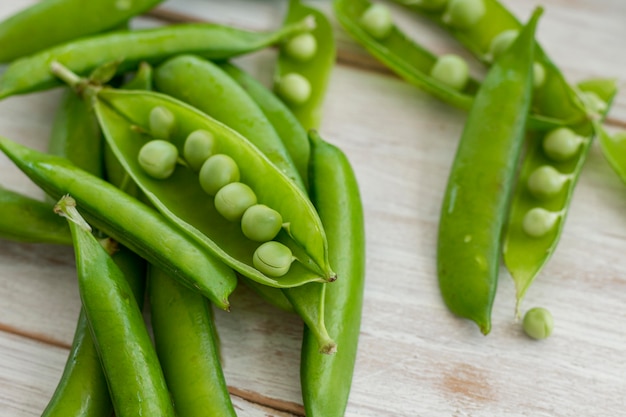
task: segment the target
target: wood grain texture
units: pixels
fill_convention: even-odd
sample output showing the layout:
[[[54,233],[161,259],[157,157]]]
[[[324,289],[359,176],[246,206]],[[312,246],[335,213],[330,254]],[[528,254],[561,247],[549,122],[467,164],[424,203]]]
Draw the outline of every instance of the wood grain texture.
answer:
[[[359,180],[365,209],[367,240],[367,275],[361,337],[351,397],[346,416],[386,417],[443,416],[624,416],[626,381],[626,219],[626,189],[594,145],[580,180],[559,248],[526,296],[525,309],[537,305],[549,308],[555,316],[556,328],[552,338],[538,343],[524,336],[514,318],[515,293],[511,279],[503,268],[493,313],[493,332],[485,338],[472,323],[452,316],[441,302],[436,280],[435,252],[439,211],[448,173],[466,116],[387,73],[337,27],[340,65],[334,70],[326,102],[321,134],[347,152]],[[79,307],[71,248],[0,242],[0,415],[23,417],[40,415],[61,374]],[[239,288],[232,299],[232,312],[215,312],[226,376],[239,416],[302,416],[298,371],[302,324],[298,318],[270,307],[245,288]],[[541,43],[571,82],[594,76],[614,76],[626,88],[626,55],[621,44],[626,37],[626,4],[619,0],[545,0],[546,12],[538,30]],[[0,100],[0,133],[34,148],[45,149],[59,90]],[[286,4],[282,1],[233,0],[169,0],[164,7],[198,17],[254,29],[268,29],[279,24]],[[393,7],[397,22],[438,53],[462,50],[439,30]],[[0,185],[41,198],[41,191],[0,154]],[[275,51],[270,50],[237,60],[265,82],[270,82]],[[611,115],[614,125],[626,123],[626,93],[620,92]],[[528,0],[505,1],[524,21],[537,2]],[[0,19],[34,1],[1,2]],[[328,11],[329,1],[314,1]],[[136,25],[152,25],[156,22],[143,20]],[[480,76],[481,69],[475,64],[472,69]]]

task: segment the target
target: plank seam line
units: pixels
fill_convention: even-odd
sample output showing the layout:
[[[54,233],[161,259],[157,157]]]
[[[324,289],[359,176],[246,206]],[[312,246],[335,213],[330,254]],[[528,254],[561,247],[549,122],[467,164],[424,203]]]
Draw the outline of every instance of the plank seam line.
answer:
[[[67,349],[67,350],[71,349],[71,345],[40,333],[35,332],[31,332],[25,331],[16,327],[0,323],[0,332],[3,332],[42,343],[59,348]]]
[[[242,389],[231,386],[228,386],[228,391],[233,395],[241,398],[251,403],[274,409],[278,411],[290,413],[298,417],[305,417],[304,407],[301,405],[293,402],[271,398],[255,392]]]

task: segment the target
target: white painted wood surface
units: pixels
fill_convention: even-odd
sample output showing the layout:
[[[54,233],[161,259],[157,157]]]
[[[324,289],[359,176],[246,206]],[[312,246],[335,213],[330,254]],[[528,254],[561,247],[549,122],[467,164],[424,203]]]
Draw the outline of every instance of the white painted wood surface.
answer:
[[[559,248],[526,297],[525,307],[539,305],[551,309],[556,321],[554,336],[540,343],[526,338],[513,318],[514,288],[508,275],[503,269],[494,310],[492,334],[484,338],[472,323],[452,316],[442,304],[436,281],[435,254],[438,215],[448,172],[466,115],[413,88],[385,72],[338,28],[339,62],[329,88],[321,133],[346,151],[359,178],[366,216],[367,240],[367,279],[360,346],[347,416],[626,416],[626,189],[609,167],[595,144],[583,172]],[[40,415],[59,379],[72,337],[79,307],[72,249],[0,241],[0,416],[27,417]],[[226,376],[240,416],[303,416],[298,377],[301,324],[298,318],[270,308],[243,287],[233,296],[231,313],[216,312]],[[626,87],[626,3],[620,0],[543,0],[546,10],[537,36],[570,81],[599,76],[617,77],[621,87]],[[44,150],[59,92],[51,91],[0,101],[0,134]],[[283,1],[239,0],[170,0],[163,6],[203,18],[263,30],[278,25],[285,5]],[[438,53],[462,50],[437,29],[394,8],[399,23]],[[4,157],[0,155],[0,184],[36,197],[43,194]],[[274,51],[267,51],[240,60],[263,80],[270,80]],[[612,125],[626,124],[626,93],[620,92],[610,116]],[[528,0],[505,1],[524,20],[537,2]],[[35,1],[19,0],[0,3],[0,19]],[[319,6],[330,12],[329,2],[317,1]]]

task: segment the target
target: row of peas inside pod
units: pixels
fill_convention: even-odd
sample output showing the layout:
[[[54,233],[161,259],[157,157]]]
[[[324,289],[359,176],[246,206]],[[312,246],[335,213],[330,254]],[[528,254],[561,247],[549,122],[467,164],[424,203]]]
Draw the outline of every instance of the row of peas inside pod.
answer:
[[[412,6],[421,7],[430,12],[441,14],[441,19],[445,24],[458,31],[470,30],[474,26],[479,24],[486,11],[483,0],[404,0],[403,2]],[[433,79],[444,84],[453,89],[459,91],[465,90],[470,80],[470,73],[468,64],[463,58],[455,54],[446,54],[438,57],[428,74]],[[385,39],[390,33],[394,25],[391,13],[387,6],[379,3],[374,3],[362,15],[360,21],[363,28],[374,38],[380,40]],[[519,30],[506,30],[492,37],[490,42],[489,51],[483,58],[486,62],[491,63],[498,59],[513,43],[518,38]],[[545,69],[538,61],[533,64],[533,82],[535,88],[540,88],[545,82],[546,76]]]
[[[200,186],[209,196],[213,197],[216,210],[227,220],[233,222],[241,222],[241,230],[248,239],[262,243],[253,254],[253,265],[261,272],[272,277],[280,277],[287,273],[294,258],[290,249],[285,245],[273,240],[284,226],[281,214],[268,206],[258,203],[256,194],[249,186],[241,182],[239,167],[233,158],[223,153],[216,153],[216,139],[212,133],[201,129],[191,132],[184,141],[183,158],[180,158],[178,148],[168,140],[173,133],[176,123],[174,115],[165,107],[157,106],[150,111],[148,135],[153,137],[141,147],[138,156],[138,162],[148,175],[158,180],[167,180],[174,172],[178,165],[182,165],[181,169],[190,169],[198,173]]]

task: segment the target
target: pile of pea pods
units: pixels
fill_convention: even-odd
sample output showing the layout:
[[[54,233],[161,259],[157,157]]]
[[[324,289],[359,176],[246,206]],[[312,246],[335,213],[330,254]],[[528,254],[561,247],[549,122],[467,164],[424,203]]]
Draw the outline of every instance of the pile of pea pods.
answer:
[[[50,197],[42,202],[0,187],[0,219],[23,218],[19,225],[0,222],[0,237],[17,241],[73,245],[82,307],[65,370],[43,416],[217,416],[236,416],[220,364],[218,338],[210,305],[229,310],[229,295],[243,282],[276,307],[299,314],[305,324],[301,356],[301,380],[304,406],[308,416],[343,416],[350,390],[359,333],[365,270],[363,211],[356,178],[345,154],[317,134],[325,91],[335,59],[334,33],[325,14],[296,0],[291,0],[282,27],[269,32],[253,32],[217,24],[177,24],[152,29],[128,30],[128,20],[157,6],[161,0],[113,1],[43,0],[0,23],[0,62],[8,64],[0,76],[0,99],[56,87],[66,88],[52,125],[48,152],[44,153],[22,146],[17,138],[0,137],[0,150]],[[272,46],[278,46],[275,85],[270,89],[228,60]],[[144,293],[149,301],[149,324],[142,316]]]
[[[590,79],[571,86],[534,39],[534,30],[543,9],[538,8],[525,26],[498,0],[394,0],[399,4],[440,26],[487,67],[487,75],[480,81],[470,77],[468,62],[454,54],[437,56],[408,36],[394,24],[389,6],[367,0],[335,0],[334,5],[337,18],[345,30],[372,55],[406,81],[469,113],[451,170],[440,215],[437,257],[438,276],[442,297],[449,309],[458,316],[473,320],[485,335],[491,330],[491,312],[496,290],[501,256],[514,281],[517,295],[516,316],[521,318],[521,303],[529,287],[555,251],[563,228],[574,189],[594,137],[599,137],[602,150],[622,179],[626,180],[623,134],[609,135],[601,124],[618,89],[614,79]],[[527,310],[522,323],[527,335],[537,339],[548,337],[552,333],[553,319],[548,309],[538,307]]]

